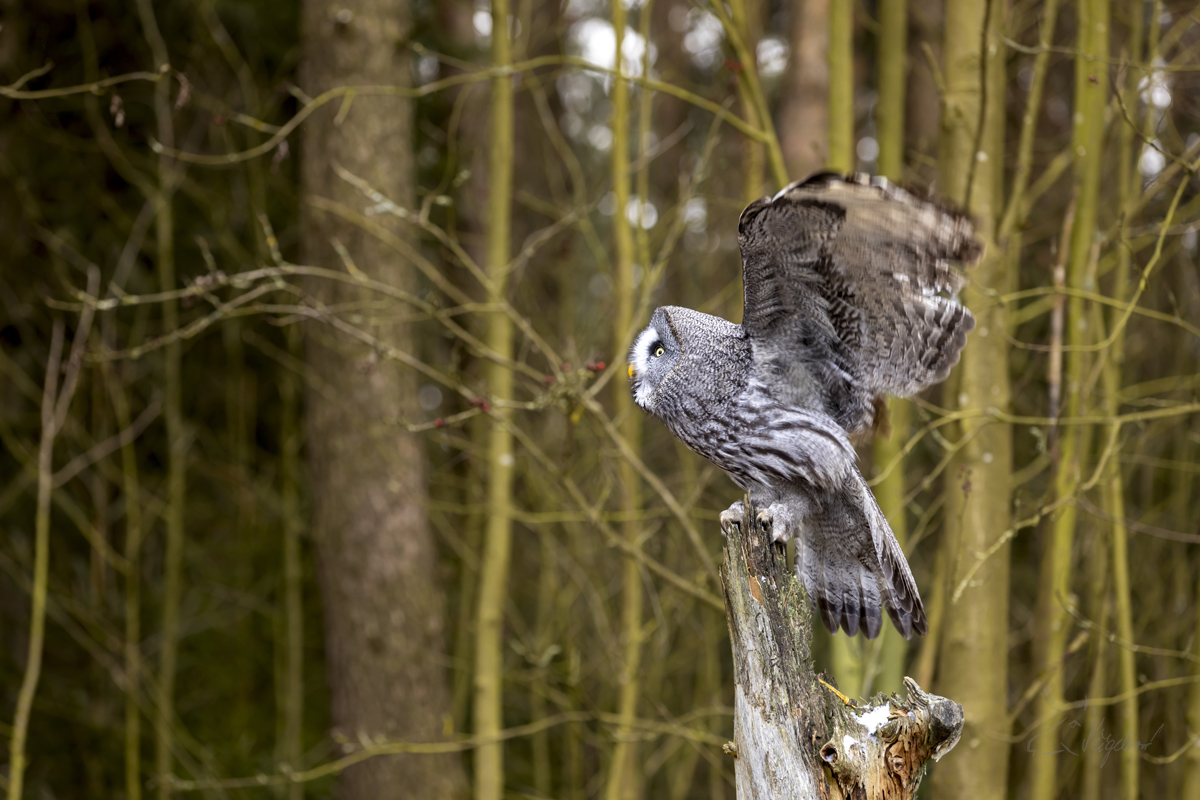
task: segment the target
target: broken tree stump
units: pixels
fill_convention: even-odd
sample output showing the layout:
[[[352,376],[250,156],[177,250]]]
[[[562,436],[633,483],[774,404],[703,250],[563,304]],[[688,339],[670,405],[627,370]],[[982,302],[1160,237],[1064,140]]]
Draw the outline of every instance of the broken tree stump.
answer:
[[[809,603],[801,583],[787,562],[786,547],[771,542],[771,533],[755,523],[756,512],[746,497],[742,522],[725,525],[726,541],[722,573],[735,670],[735,744],[726,749],[736,757],[735,773],[737,800],[825,800],[850,797],[871,800],[909,800],[914,797],[929,758],[937,760],[957,743],[964,723],[960,704],[927,693],[906,677],[907,698],[879,694],[863,707],[847,706],[829,684],[814,673],[810,650],[812,629]]]

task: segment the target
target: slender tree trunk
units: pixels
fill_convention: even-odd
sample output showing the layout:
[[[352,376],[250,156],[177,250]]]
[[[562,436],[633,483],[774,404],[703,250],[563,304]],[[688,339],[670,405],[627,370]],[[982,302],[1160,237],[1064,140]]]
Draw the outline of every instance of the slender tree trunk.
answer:
[[[1089,582],[1086,612],[1102,630],[1109,627],[1111,555],[1109,538],[1105,534],[1105,526],[1097,522],[1092,525],[1092,539],[1089,557]],[[1087,697],[1103,697],[1107,694],[1109,643],[1104,636],[1092,635],[1088,642],[1090,674],[1088,681]],[[1101,800],[1102,774],[1105,753],[1099,748],[1089,748],[1082,755],[1081,800]],[[1101,730],[1109,708],[1089,703],[1084,716],[1083,727],[1084,737],[1088,732]],[[1089,310],[1089,327],[1103,331],[1102,310],[1094,303]]]
[[[46,607],[49,561],[50,505],[52,486],[52,461],[54,445],[58,432],[55,409],[58,393],[58,384],[65,325],[59,318],[54,323],[44,382],[41,412],[41,431],[37,461],[38,474],[35,519],[35,535],[29,632],[25,668],[11,728],[9,770],[7,782],[8,800],[18,800],[22,797],[24,774],[28,761],[26,743],[33,702],[40,679],[44,645]]]
[[[878,102],[876,108],[876,131],[879,147],[878,166],[880,175],[898,183],[903,180],[905,113],[905,89],[907,78],[907,0],[881,0],[879,7]],[[893,627],[885,625],[881,635],[878,677],[869,691],[897,692],[901,688],[907,643]],[[875,489],[876,496],[898,542],[904,547],[907,537],[907,519],[903,501],[905,468],[902,459]],[[876,469],[885,469],[900,456],[909,434],[910,420],[910,403],[906,400],[893,398],[890,402],[891,434],[875,439],[874,452]]]
[[[1103,496],[1106,512],[1113,520],[1111,547],[1112,553],[1117,634],[1126,642],[1134,642],[1129,563],[1128,533],[1125,520],[1124,486],[1119,463],[1112,464]],[[1119,647],[1117,651],[1119,685],[1118,692],[1126,697],[1120,704],[1120,737],[1132,741],[1137,741],[1138,726],[1137,685],[1135,654],[1129,647]],[[1120,758],[1121,782],[1121,800],[1135,800],[1138,796],[1138,775],[1140,767],[1140,756],[1136,753],[1129,755],[1122,753]],[[1115,414],[1117,403],[1114,398],[1111,414]],[[1115,389],[1119,388],[1119,383],[1113,379],[1111,386]]]
[[[182,590],[182,556],[184,536],[186,450],[187,446],[182,413],[181,388],[181,344],[174,340],[164,350],[165,417],[168,443],[168,507],[165,515],[166,531],[162,609],[162,642],[159,661],[159,694],[155,718],[155,772],[159,777],[171,773],[174,747],[174,688],[176,679],[179,631],[179,608]],[[177,290],[174,258],[174,225],[172,200],[173,169],[168,157],[159,156],[156,208],[156,259],[161,292]],[[169,56],[150,0],[138,0],[138,10],[144,34],[150,46],[156,70],[169,66]],[[170,100],[171,81],[162,80],[155,85],[154,106],[158,139],[167,149],[175,146]],[[164,332],[178,329],[178,300],[170,299],[162,303]],[[170,783],[164,780],[159,783],[158,796],[163,799],[170,795]]]
[[[876,128],[879,147],[878,163],[879,173],[895,183],[903,180],[908,37],[907,0],[881,0],[879,5],[878,62],[878,101],[876,107]]]
[[[110,542],[109,521],[110,517],[109,502],[109,484],[105,477],[97,473],[89,477],[89,490],[94,508],[92,521],[95,539],[92,543],[89,560],[90,571],[90,602],[98,606],[106,600],[109,566],[105,558],[105,547]],[[96,379],[91,382],[91,431],[97,440],[104,441],[112,435],[111,424],[111,409],[107,408],[106,388],[102,380]]]
[[[1104,491],[1104,509],[1112,520],[1112,563],[1117,635],[1128,642],[1133,643],[1133,602],[1129,579],[1129,532],[1126,526],[1126,505],[1124,501],[1124,477],[1121,473],[1121,462],[1114,458],[1109,465]],[[1141,149],[1128,125],[1121,125],[1118,161],[1121,170],[1122,216],[1121,246],[1117,248],[1117,268],[1112,287],[1112,297],[1122,303],[1128,294],[1129,275],[1129,250],[1124,244],[1129,236],[1129,216],[1138,198],[1141,174],[1135,154]],[[1133,649],[1117,648],[1117,690],[1124,698],[1120,705],[1120,737],[1135,742],[1138,736],[1138,670]],[[1104,366],[1104,415],[1115,416],[1120,406],[1121,374],[1124,364],[1124,331],[1114,342]],[[1137,800],[1141,755],[1130,747],[1130,752],[1121,752],[1121,800]],[[1159,24],[1162,19],[1162,4],[1157,0],[1151,5],[1145,62],[1151,64],[1158,59]],[[1134,12],[1129,34],[1131,60],[1136,64],[1142,52],[1142,16]],[[1139,82],[1146,74],[1130,69],[1124,89],[1126,108],[1134,109],[1139,93]],[[1144,136],[1151,137],[1154,129],[1153,110],[1146,109]],[[1120,309],[1113,308],[1109,316],[1112,325],[1120,318]],[[1188,759],[1192,759],[1197,748],[1193,747]],[[1200,787],[1199,775],[1194,786]]]
[[[140,800],[142,795],[141,760],[141,729],[140,690],[142,679],[140,599],[140,550],[143,534],[142,528],[139,472],[134,441],[128,441],[121,447],[125,522],[124,556],[129,566],[124,582],[124,667],[126,675],[125,698],[125,739],[124,743],[126,800]],[[112,365],[104,365],[103,374],[119,429],[126,430],[131,425],[126,391]]]
[[[546,529],[539,532],[540,550],[535,635],[536,653],[540,655],[547,652],[554,640],[554,614],[558,609],[556,600],[561,591],[552,534]],[[552,773],[549,731],[540,731],[531,738],[534,789],[542,796],[552,796]],[[548,672],[547,666],[543,665],[538,670],[537,682],[531,687],[530,697],[531,717],[536,720],[547,716]]]
[[[1123,475],[1120,461],[1115,458],[1108,465],[1103,494],[1104,509],[1112,521],[1111,540],[1116,633],[1126,642],[1134,642],[1128,539]],[[1130,276],[1130,253],[1124,242],[1128,242],[1130,215],[1137,200],[1140,177],[1136,154],[1140,149],[1129,125],[1119,125],[1118,156],[1120,202],[1123,210],[1121,240],[1117,250],[1117,264],[1111,296],[1119,302],[1125,302]],[[1129,741],[1137,741],[1139,718],[1135,654],[1128,646],[1116,649],[1118,668],[1118,693],[1124,697],[1119,706],[1119,736]],[[1119,410],[1124,358],[1124,335],[1123,331],[1113,343],[1102,373],[1106,416],[1115,416]],[[1140,755],[1134,747],[1120,754],[1120,800],[1136,800],[1139,792]],[[1156,1],[1151,7],[1145,62],[1152,63],[1157,59],[1161,5]],[[1129,34],[1131,63],[1140,63],[1143,50],[1143,15],[1131,10],[1131,25]],[[1139,82],[1146,76],[1140,70],[1129,69],[1124,89],[1125,108],[1135,109],[1139,91]],[[1193,765],[1200,762],[1199,749],[1194,747],[1189,752],[1185,775],[1191,775]],[[1194,779],[1187,779],[1194,788],[1191,794],[1185,792],[1184,797],[1200,796],[1200,766]],[[1153,112],[1147,109],[1144,134],[1153,135]],[[1108,318],[1113,325],[1119,319],[1120,310],[1113,308]],[[1199,720],[1188,716],[1191,731],[1200,731]]]
[[[1046,680],[1035,707],[1035,716],[1048,730],[1060,722],[1064,701],[1063,657],[1070,618],[1072,557],[1077,509],[1071,498],[1082,479],[1082,466],[1087,454],[1088,431],[1081,426],[1062,426],[1055,480],[1055,496],[1065,503],[1052,522],[1052,531],[1042,558],[1042,578],[1034,627],[1039,669]],[[1093,254],[1102,156],[1105,106],[1107,102],[1107,70],[1098,66],[1108,58],[1108,0],[1079,0],[1075,90],[1075,126],[1071,143],[1076,155],[1076,199],[1066,283],[1072,289],[1083,290]],[[1065,355],[1063,414],[1069,418],[1081,414],[1085,356],[1079,349],[1088,333],[1083,298],[1073,294],[1068,300],[1065,322],[1066,342],[1071,349]],[[1057,747],[1038,746],[1030,757],[1029,786],[1031,800],[1053,800],[1057,795]]]
[[[300,380],[290,371],[286,371],[279,386],[282,396],[281,429],[281,512],[283,527],[283,608],[285,639],[282,697],[282,735],[279,742],[281,761],[295,771],[302,768],[303,696],[303,576],[301,550],[301,536],[304,524],[301,514],[299,476],[301,452],[301,434],[299,418]],[[294,358],[301,359],[303,347],[300,328],[294,327],[287,331],[288,351]],[[302,800],[305,786],[296,782],[287,788],[287,800]]]
[[[908,54],[909,68],[906,90],[905,151],[912,156],[905,159],[906,179],[917,185],[934,185],[936,181],[936,168],[941,136],[941,110],[940,69],[936,73],[934,67],[942,63],[943,25],[945,3],[938,0],[909,0],[909,33]]]
[[[830,0],[801,0],[791,5],[791,61],[788,68],[787,89],[780,112],[781,143],[789,174],[796,179],[820,169],[827,163],[829,79],[828,36]]]
[[[351,741],[371,738],[427,741],[440,739],[449,707],[443,663],[443,609],[436,575],[436,553],[421,500],[426,494],[421,443],[398,426],[412,412],[415,381],[392,362],[377,360],[366,349],[336,335],[328,326],[314,324],[307,335],[307,363],[320,380],[340,391],[336,400],[310,390],[305,407],[314,535],[325,616],[325,638],[334,725]],[[374,187],[402,208],[413,206],[411,101],[400,97],[360,97],[316,112],[304,126],[302,184],[305,195],[360,206],[364,201],[355,189],[334,175],[334,164],[369,178]],[[401,46],[409,27],[409,6],[404,0],[305,0],[302,19],[302,86],[311,96],[339,85],[407,85],[411,79],[406,47]],[[348,800],[400,797],[455,798],[465,795],[464,775],[458,755],[401,755],[367,760],[341,773],[339,794]],[[342,269],[333,241],[339,242],[370,277],[399,287],[411,287],[410,267],[360,229],[308,205],[302,240],[305,263]],[[315,280],[308,288],[327,308],[366,299],[356,286]],[[412,347],[406,327],[366,319],[357,323],[401,351]]]
[[[963,748],[933,773],[933,798],[987,800],[1005,798],[1009,746],[1006,741],[1009,565],[1009,548],[1006,543],[989,556],[967,588],[960,590],[962,576],[1010,528],[1012,463],[1010,426],[976,417],[961,426],[959,433],[965,442],[947,474],[944,536],[949,549],[947,593],[936,690],[961,702],[964,710]],[[974,270],[963,298],[976,315],[977,327],[968,340],[959,369],[958,407],[965,412],[993,407],[1006,410],[1010,401],[1005,306],[991,301],[991,290],[1006,291],[1010,281],[1005,269],[1014,262],[996,245],[995,232],[1001,204],[1004,124],[1004,45],[1001,39],[1006,4],[1001,0],[963,0],[946,4],[943,74],[945,83],[942,111],[942,136],[939,172],[942,192],[949,200],[965,205],[978,223],[978,231],[988,245],[988,254]]]
[[[828,82],[827,93],[828,115],[828,148],[825,166],[834,171],[845,173],[853,171],[855,164],[854,119],[853,3],[834,1],[829,5],[828,22]]]
[[[934,75],[928,54],[933,54],[937,64],[941,61],[943,3],[932,0],[910,0],[908,56],[910,67],[906,89],[905,149],[915,157],[901,162],[915,185],[936,185],[936,163],[941,127],[941,74]],[[947,602],[948,565],[951,560],[945,545],[945,528],[931,543],[932,554],[931,579],[921,587],[929,623],[929,631],[922,641],[914,643],[915,653],[908,672],[921,686],[933,686]],[[958,376],[953,374],[938,390],[943,404],[951,405]],[[893,415],[893,430],[901,431],[903,420]],[[884,158],[885,152],[881,139],[880,158]]]
[[[721,666],[723,659],[722,640],[716,629],[720,626],[720,620],[714,615],[710,615],[704,627],[707,633],[702,680],[707,691],[705,695],[710,706],[715,708],[727,703],[723,685]],[[727,785],[723,764],[710,761],[707,766],[709,800],[725,800],[727,793]],[[710,732],[717,733],[724,727],[720,718],[714,714],[710,719],[709,726]]]
[[[640,794],[640,773],[638,753],[632,727],[637,715],[637,705],[642,683],[640,671],[643,605],[644,595],[640,566],[634,558],[624,558],[622,565],[622,598],[619,639],[623,648],[618,677],[618,728],[605,790],[605,800],[631,800]],[[634,239],[627,210],[630,206],[631,192],[628,133],[631,126],[629,83],[622,79],[624,58],[617,56],[617,77],[613,78],[612,94],[613,112],[612,123],[613,137],[610,166],[616,209],[612,217],[615,255],[614,280],[617,305],[612,338],[619,350],[614,359],[623,355],[632,334],[634,295]],[[632,463],[623,458],[617,466],[624,535],[631,545],[637,545],[642,533],[642,525],[636,519],[640,504],[640,479]],[[627,383],[614,380],[612,388],[614,412],[623,436],[635,453],[640,452],[641,416],[634,407]],[[613,28],[616,32],[616,53],[621,54],[626,25],[624,3],[615,2],[611,4]],[[632,216],[640,222],[640,213]]]
[[[514,470],[512,435],[507,423],[512,413],[500,404],[513,396],[513,371],[500,363],[489,362],[485,371],[493,406],[487,444],[487,513],[476,622],[474,694],[474,729],[477,735],[494,735],[503,729],[503,613],[508,594],[512,526],[511,513]],[[498,75],[491,83],[491,110],[487,176],[487,265],[489,302],[496,303],[505,300],[510,249],[513,166],[513,85],[510,76]],[[504,790],[504,743],[496,742],[476,749],[474,787],[476,800],[500,800]],[[492,62],[494,67],[505,67],[512,61],[508,0],[492,1]],[[512,322],[502,313],[493,313],[487,318],[486,345],[503,358],[511,358],[513,350]]]
[[[53,485],[53,452],[56,439],[63,429],[78,382],[85,348],[94,314],[94,307],[85,305],[76,328],[69,356],[64,364],[62,354],[65,326],[61,318],[54,321],[41,405],[41,427],[37,459],[37,495],[35,515],[34,568],[31,583],[30,621],[25,669],[17,697],[9,744],[10,762],[7,789],[8,800],[21,800],[24,772],[29,762],[26,745],[33,705],[41,675],[44,646],[49,576],[51,500]],[[99,287],[99,270],[92,266],[88,271],[87,293],[95,297]]]
[[[765,154],[763,144],[748,137],[742,137],[743,155],[743,199],[747,204],[762,196],[765,167]],[[756,53],[757,45],[762,36],[762,0],[735,0],[731,4],[732,18],[749,52]],[[749,124],[758,127],[763,125],[754,100],[746,92],[747,81],[739,81],[743,117]],[[743,70],[757,70],[757,63],[742,64]]]
[[[1193,737],[1200,735],[1200,581],[1196,581],[1196,588],[1194,629],[1191,653],[1197,661],[1193,663],[1192,673],[1199,680],[1189,688],[1186,715],[1186,728]],[[1187,798],[1200,797],[1200,747],[1194,741],[1185,756],[1182,797]],[[1124,790],[1125,781],[1123,777],[1122,784]]]

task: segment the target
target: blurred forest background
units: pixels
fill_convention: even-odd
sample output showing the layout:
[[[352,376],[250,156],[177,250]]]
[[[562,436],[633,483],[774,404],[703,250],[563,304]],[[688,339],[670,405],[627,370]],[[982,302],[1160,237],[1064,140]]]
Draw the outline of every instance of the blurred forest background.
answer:
[[[924,640],[821,638],[816,662],[854,696],[899,688],[902,674],[965,706],[964,738],[921,789],[926,798],[1200,797],[1200,398],[1200,180],[1200,19],[1187,0],[729,0],[728,4],[664,0],[187,0],[0,0],[0,727],[9,757],[0,780],[9,797],[408,798],[732,798],[732,689],[716,515],[739,495],[732,483],[631,407],[623,354],[655,305],[669,302],[741,319],[736,220],[746,202],[820,168],[874,172],[968,208],[989,246],[964,295],[979,324],[952,379],[924,396],[892,404],[892,436],[861,444],[862,464],[911,560],[932,624]]]

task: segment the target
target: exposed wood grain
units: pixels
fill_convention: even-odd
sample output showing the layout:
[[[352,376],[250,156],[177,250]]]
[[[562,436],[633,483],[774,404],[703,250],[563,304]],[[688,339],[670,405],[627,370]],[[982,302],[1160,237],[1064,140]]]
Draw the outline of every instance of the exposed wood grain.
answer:
[[[771,543],[771,534],[754,523],[755,511],[748,502],[741,522],[724,525],[727,541],[722,572],[735,669],[735,745],[726,749],[736,757],[735,775],[738,800],[861,798],[872,800],[907,800],[914,797],[929,758],[938,759],[958,742],[963,720],[961,707],[956,702],[924,693],[913,680],[906,678],[907,698],[879,694],[865,707],[846,706],[828,683],[814,672],[810,648],[812,633],[809,604],[800,582],[788,565],[784,546]]]

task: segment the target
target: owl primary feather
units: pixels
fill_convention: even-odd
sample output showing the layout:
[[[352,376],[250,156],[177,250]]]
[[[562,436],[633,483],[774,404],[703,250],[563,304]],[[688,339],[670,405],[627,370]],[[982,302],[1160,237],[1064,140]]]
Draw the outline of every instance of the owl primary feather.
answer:
[[[876,179],[819,174],[751,204],[740,216],[739,237],[744,283],[743,324],[680,307],[659,307],[631,349],[629,370],[636,404],[657,417],[690,448],[720,466],[748,494],[762,524],[778,540],[797,539],[796,570],[828,629],[875,638],[881,629],[883,608],[905,638],[928,631],[924,608],[906,559],[860,470],[848,435],[872,428],[882,395],[908,396],[947,377],[975,324],[972,314],[954,298],[964,281],[954,264],[973,264],[982,252],[966,216]],[[743,517],[739,502],[722,515],[723,526]]]

